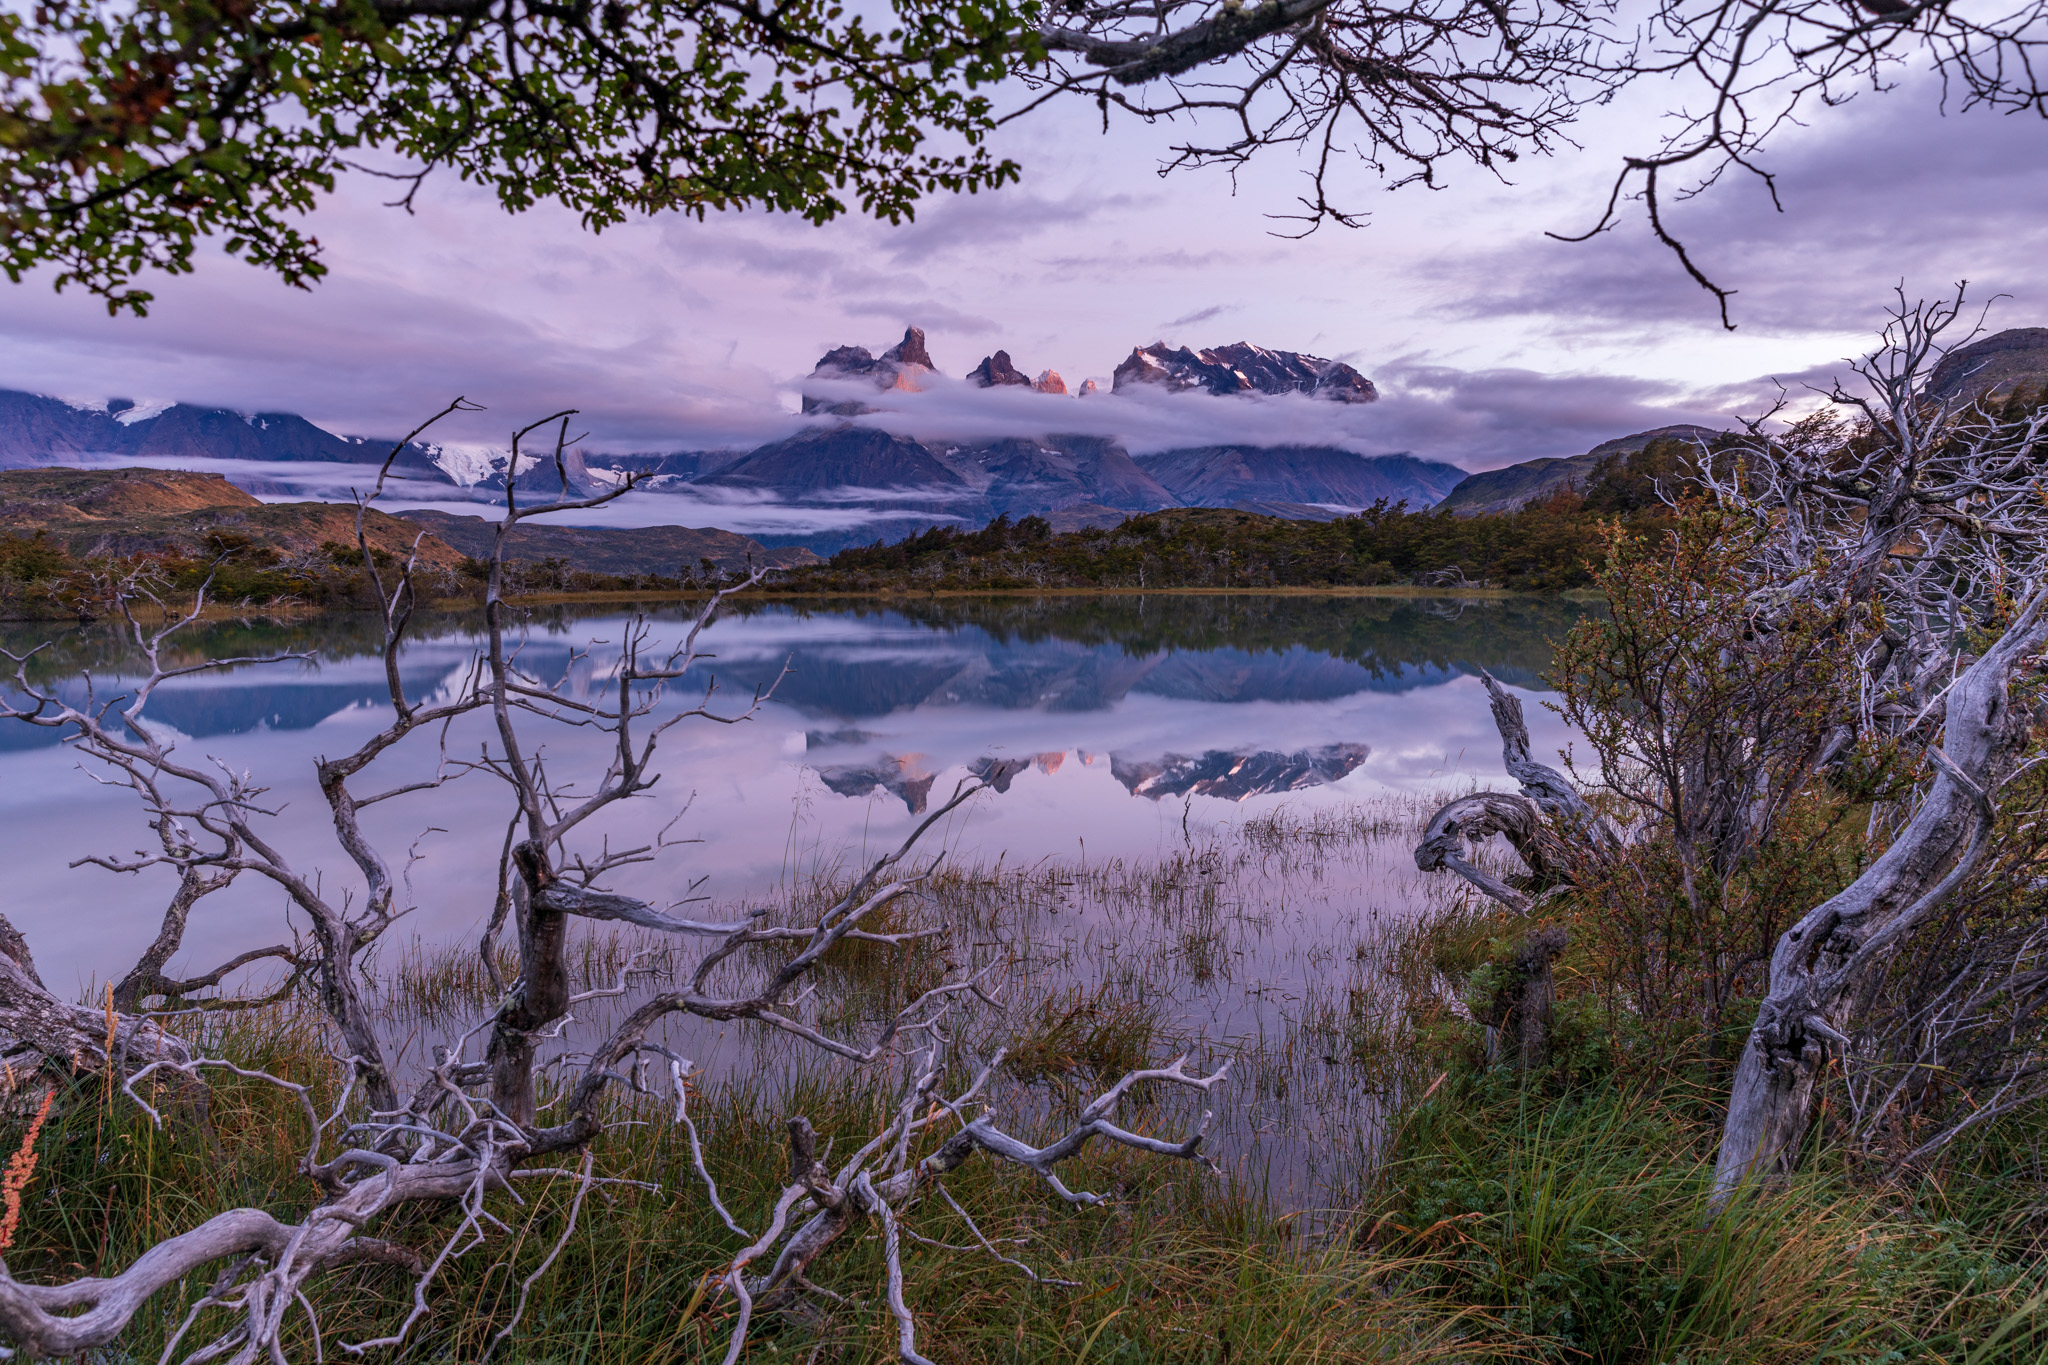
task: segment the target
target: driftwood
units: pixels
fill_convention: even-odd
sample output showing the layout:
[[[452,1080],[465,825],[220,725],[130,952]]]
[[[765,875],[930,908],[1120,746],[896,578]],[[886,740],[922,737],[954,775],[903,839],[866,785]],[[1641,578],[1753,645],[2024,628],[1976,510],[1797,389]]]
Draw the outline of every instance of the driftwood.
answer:
[[[1589,841],[1598,848],[1621,843],[1624,836],[1612,821],[1592,808],[1563,773],[1532,759],[1529,733],[1520,701],[1482,668],[1480,674],[1503,745],[1503,766],[1521,785],[1521,793],[1480,792],[1447,802],[1429,821],[1414,855],[1421,871],[1449,870],[1494,900],[1524,914],[1534,905],[1534,897],[1475,866],[1467,856],[1473,843],[1495,833],[1504,836],[1522,858],[1536,884],[1548,886],[1569,880],[1573,860],[1569,840]]]

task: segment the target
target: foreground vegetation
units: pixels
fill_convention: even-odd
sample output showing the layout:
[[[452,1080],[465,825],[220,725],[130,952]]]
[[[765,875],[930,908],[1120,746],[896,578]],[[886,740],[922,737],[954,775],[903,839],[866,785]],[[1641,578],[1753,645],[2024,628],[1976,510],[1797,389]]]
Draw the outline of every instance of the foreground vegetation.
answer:
[[[906,1295],[920,1309],[920,1350],[936,1362],[1190,1361],[1481,1362],[2022,1362],[2048,1354],[2041,1239],[2048,1189],[2037,1117],[2004,1124],[1902,1182],[1824,1128],[1798,1182],[1716,1219],[1706,1211],[1730,1027],[1711,1037],[1679,1024],[1696,999],[1651,1019],[1626,1015],[1628,948],[1591,898],[1558,907],[1573,941],[1559,962],[1554,1055],[1535,1070],[1509,1064],[1485,1024],[1525,926],[1508,915],[1429,897],[1409,930],[1350,944],[1348,985],[1312,993],[1285,1030],[1236,1052],[1237,1085],[1217,1102],[1318,1143],[1356,1122],[1344,1106],[1361,1093],[1384,1105],[1370,1158],[1348,1176],[1311,1183],[1261,1170],[1237,1136],[1218,1144],[1227,1177],[1117,1149],[1092,1151],[1067,1172],[1072,1185],[1111,1192],[1107,1208],[1066,1208],[1015,1166],[969,1164],[946,1187],[983,1235],[1042,1280],[992,1261],[959,1214],[935,1199],[910,1213]],[[724,1358],[733,1306],[707,1290],[742,1242],[719,1228],[669,1104],[621,1098],[597,1155],[598,1185],[570,1231],[575,1180],[526,1178],[499,1234],[443,1268],[429,1317],[397,1359],[479,1359],[527,1295],[520,1335],[498,1351],[519,1361],[712,1361]],[[1314,884],[1374,846],[1395,854],[1413,839],[1420,807],[1384,805],[1265,820],[1155,865],[962,870],[934,884],[933,914],[981,932],[1075,894],[1108,933],[1145,942],[1146,979],[1093,974],[1087,951],[1060,968],[1021,971],[1003,1025],[1013,1047],[1000,1103],[1051,1131],[1098,1079],[1187,1042],[1188,1021],[1163,1003],[1233,956],[1230,898],[1283,876]],[[4,1144],[29,1172],[7,1255],[10,1272],[32,1281],[125,1265],[156,1241],[238,1205],[303,1215],[318,1196],[299,1174],[304,1122],[273,1086],[230,1079],[210,1083],[207,1119],[155,1129],[118,1093],[80,1083],[37,1126],[30,1096],[15,1100]],[[689,1105],[726,1207],[755,1227],[788,1179],[787,1117],[805,1114],[828,1142],[857,1143],[875,1126],[872,1093],[840,1072],[773,1050],[700,1079]],[[876,1296],[881,1250],[873,1239],[842,1254],[814,1296],[759,1325],[749,1359],[894,1360],[895,1324]],[[337,1095],[329,1027],[314,1001],[296,997],[258,1011],[215,1015],[202,1034],[209,1051],[314,1087],[323,1108]],[[392,1030],[433,1035],[496,999],[472,950],[428,948],[387,963],[385,1007]],[[411,1303],[411,1277],[401,1265],[368,1264],[313,1283],[327,1350],[389,1329]],[[867,1013],[887,1012],[929,961],[849,944],[833,979]],[[139,1320],[114,1359],[155,1359],[204,1286],[194,1283]],[[578,988],[609,984],[639,941],[601,934],[582,941]],[[387,1235],[429,1257],[449,1233],[449,1215],[425,1213]],[[1136,1113],[1145,1128],[1177,1123],[1171,1095],[1153,1094]],[[314,1355],[302,1323],[285,1336],[292,1360]]]

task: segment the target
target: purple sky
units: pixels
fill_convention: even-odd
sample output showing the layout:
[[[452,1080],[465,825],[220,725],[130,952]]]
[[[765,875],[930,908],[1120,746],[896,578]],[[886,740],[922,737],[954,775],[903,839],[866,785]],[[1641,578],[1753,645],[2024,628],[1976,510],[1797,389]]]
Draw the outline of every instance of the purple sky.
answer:
[[[1345,359],[1379,383],[1385,402],[1343,411],[1270,410],[1277,439],[1331,439],[1369,452],[1403,450],[1476,468],[1581,451],[1611,436],[1684,419],[1720,423],[1760,407],[1768,378],[1823,379],[1866,345],[1894,285],[1930,295],[1967,276],[1975,296],[2012,295],[1992,312],[1992,327],[2048,324],[2048,180],[2039,171],[2048,135],[2037,119],[1940,115],[1933,93],[1911,84],[1795,127],[1771,149],[1787,211],[1776,215],[1754,184],[1731,181],[1675,215],[1707,268],[1738,288],[1735,334],[1721,331],[1711,304],[1633,218],[1589,245],[1560,245],[1541,234],[1586,226],[1622,150],[1637,149],[1666,92],[1641,90],[1580,126],[1584,150],[1520,170],[1513,188],[1459,167],[1445,189],[1380,193],[1361,166],[1350,181],[1372,223],[1290,241],[1270,234],[1296,194],[1299,165],[1283,154],[1240,175],[1154,172],[1173,130],[1121,125],[1105,136],[1091,106],[1055,106],[1009,128],[999,144],[1026,167],[1022,184],[991,195],[930,202],[914,224],[892,229],[854,218],[823,228],[757,214],[650,220],[592,237],[554,208],[512,218],[449,177],[432,183],[416,216],[381,207],[382,182],[348,183],[314,218],[333,274],[310,294],[217,256],[190,277],[149,281],[160,297],[149,319],[108,318],[100,301],[37,279],[0,289],[0,385],[95,401],[111,395],[294,411],[344,433],[395,434],[460,392],[490,407],[444,435],[485,444],[555,407],[580,406],[597,448],[652,450],[756,443],[792,429],[796,382],[832,344],[887,345],[915,322],[943,371],[958,377],[999,346],[1025,371],[1104,379],[1134,344],[1249,342]],[[1035,408],[976,408],[973,394],[945,387],[896,423],[911,431],[993,430],[1040,421]],[[1132,407],[1120,435],[1155,445],[1223,421],[1193,410],[1149,414]]]

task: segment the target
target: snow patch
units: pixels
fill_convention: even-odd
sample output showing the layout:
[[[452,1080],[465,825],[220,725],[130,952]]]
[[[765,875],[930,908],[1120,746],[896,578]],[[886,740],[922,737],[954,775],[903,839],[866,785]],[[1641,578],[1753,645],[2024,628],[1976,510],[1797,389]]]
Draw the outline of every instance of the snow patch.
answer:
[[[133,406],[115,415],[115,420],[125,426],[131,426],[139,422],[148,420],[160,415],[176,404],[174,400],[164,400],[147,399],[136,401]]]
[[[502,465],[504,453],[490,445],[448,443],[423,445],[435,465],[459,486],[471,487],[497,472]]]

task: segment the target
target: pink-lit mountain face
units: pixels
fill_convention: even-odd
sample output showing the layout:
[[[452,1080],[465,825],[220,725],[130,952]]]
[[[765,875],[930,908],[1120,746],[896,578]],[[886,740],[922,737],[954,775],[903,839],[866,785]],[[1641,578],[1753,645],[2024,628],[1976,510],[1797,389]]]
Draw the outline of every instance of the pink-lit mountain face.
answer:
[[[934,370],[922,328],[909,327],[900,342],[876,356],[861,346],[839,346],[820,359],[811,378],[833,380],[864,380],[879,390],[897,389],[915,392],[922,387],[918,377]],[[801,407],[804,413],[855,416],[872,410],[857,400],[832,400],[805,393]]]

